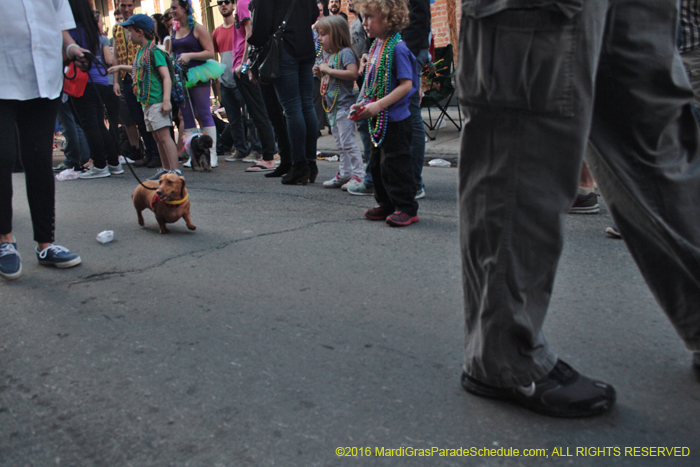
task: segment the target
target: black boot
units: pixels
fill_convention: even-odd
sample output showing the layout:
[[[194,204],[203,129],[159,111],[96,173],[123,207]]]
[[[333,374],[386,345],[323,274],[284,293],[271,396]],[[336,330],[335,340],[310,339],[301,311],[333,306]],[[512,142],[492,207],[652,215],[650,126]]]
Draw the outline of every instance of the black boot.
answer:
[[[314,160],[307,160],[307,164],[309,167],[310,172],[309,175],[309,183],[314,183],[317,177],[318,173],[318,169],[315,158]]]
[[[291,164],[287,164],[281,163],[279,166],[274,169],[274,171],[264,174],[265,177],[270,178],[278,178],[283,176],[289,172],[291,168]]]
[[[286,175],[282,177],[281,184],[292,185],[300,184],[302,185],[306,185],[308,181],[310,171],[306,161],[299,163],[294,163],[291,168],[291,169]]]

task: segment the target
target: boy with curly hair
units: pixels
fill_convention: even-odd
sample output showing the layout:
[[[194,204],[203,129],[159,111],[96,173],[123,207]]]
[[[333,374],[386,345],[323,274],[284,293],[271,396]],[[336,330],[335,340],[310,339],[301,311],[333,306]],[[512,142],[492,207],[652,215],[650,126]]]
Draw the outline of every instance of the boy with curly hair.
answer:
[[[400,31],[407,26],[409,13],[407,0],[356,0],[355,5],[360,10],[368,36],[375,39],[370,50],[365,70],[365,79],[358,102],[351,107],[351,119],[369,119],[370,134],[373,144],[370,167],[375,186],[375,199],[379,205],[366,211],[364,216],[371,220],[385,221],[391,226],[400,227],[409,225],[418,221],[418,204],[415,200],[416,190],[411,159],[412,124],[408,98],[419,89],[415,58],[401,38]]]

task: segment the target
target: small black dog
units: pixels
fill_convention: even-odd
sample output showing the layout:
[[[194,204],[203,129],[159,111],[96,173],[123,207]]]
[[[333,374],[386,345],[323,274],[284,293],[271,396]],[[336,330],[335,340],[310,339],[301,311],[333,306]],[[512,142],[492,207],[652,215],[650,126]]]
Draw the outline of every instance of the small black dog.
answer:
[[[204,171],[211,172],[211,156],[210,151],[213,145],[213,139],[209,136],[205,134],[197,134],[192,137],[189,147],[189,155],[192,159],[192,163],[191,166],[193,171]]]

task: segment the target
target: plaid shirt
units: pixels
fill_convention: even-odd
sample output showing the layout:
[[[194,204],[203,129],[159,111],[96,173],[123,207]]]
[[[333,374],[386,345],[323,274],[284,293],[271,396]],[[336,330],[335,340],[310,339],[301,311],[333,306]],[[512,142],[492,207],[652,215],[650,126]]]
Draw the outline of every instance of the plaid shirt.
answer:
[[[680,38],[679,51],[684,53],[700,46],[700,0],[682,0],[680,12]]]
[[[128,51],[127,49],[126,36],[125,38],[124,28],[118,25],[115,25],[113,30],[114,44],[115,52],[119,60],[119,64],[126,65],[130,65],[134,64],[137,53],[140,47],[132,42],[128,42]],[[120,71],[120,78],[123,79],[128,73],[124,71]]]

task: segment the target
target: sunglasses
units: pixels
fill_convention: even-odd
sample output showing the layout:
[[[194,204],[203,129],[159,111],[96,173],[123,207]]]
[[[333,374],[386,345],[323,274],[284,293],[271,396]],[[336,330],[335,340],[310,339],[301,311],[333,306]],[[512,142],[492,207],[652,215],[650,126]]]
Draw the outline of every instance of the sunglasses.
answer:
[[[217,5],[220,6],[224,4],[228,5],[232,2],[229,0],[219,0],[218,2],[217,0]]]

